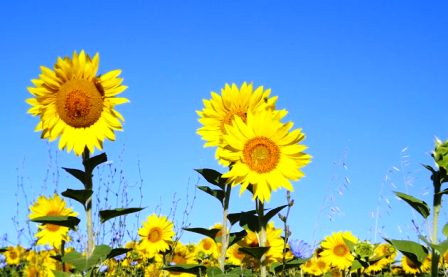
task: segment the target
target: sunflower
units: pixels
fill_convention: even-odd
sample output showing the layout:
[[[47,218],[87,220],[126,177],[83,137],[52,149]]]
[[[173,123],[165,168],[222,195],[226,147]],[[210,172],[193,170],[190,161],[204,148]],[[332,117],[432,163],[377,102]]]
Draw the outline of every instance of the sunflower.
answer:
[[[245,254],[241,252],[240,251],[241,246],[239,244],[235,243],[228,248],[226,254],[226,262],[230,264],[238,266],[242,265],[243,262],[245,257]]]
[[[322,275],[327,273],[330,269],[330,264],[322,258],[315,255],[312,256],[312,257],[308,259],[305,263],[301,265],[301,268],[305,274],[306,273],[316,276],[322,276]]]
[[[114,130],[122,130],[123,116],[113,108],[117,105],[126,103],[129,99],[116,97],[128,87],[121,85],[123,79],[118,78],[122,70],[114,70],[102,75],[97,75],[99,63],[99,56],[97,52],[92,59],[83,50],[79,54],[75,51],[72,58],[58,58],[53,70],[41,65],[41,73],[38,79],[31,80],[35,87],[28,87],[28,91],[34,96],[25,101],[32,106],[28,111],[31,115],[41,117],[35,131],[42,131],[41,137],[53,141],[59,137],[59,149],[66,149],[68,153],[72,150],[79,156],[86,148],[91,152],[96,148],[101,150],[104,139],[115,140]]]
[[[353,261],[354,261],[354,257],[351,253],[350,249],[346,242],[349,241],[354,244],[359,240],[349,232],[338,232],[326,237],[321,244],[323,250],[320,254],[322,258],[333,266],[343,270],[351,266]]]
[[[199,116],[199,121],[203,126],[196,131],[206,142],[204,146],[219,146],[222,142],[222,137],[226,132],[225,125],[231,125],[233,120],[238,117],[245,121],[249,111],[254,112],[265,109],[274,109],[278,97],[273,97],[269,98],[270,93],[270,89],[265,90],[262,85],[254,89],[252,84],[243,83],[239,89],[236,84],[226,84],[222,90],[220,95],[212,91],[210,100],[203,100],[204,108],[202,111],[196,111]]]
[[[192,264],[196,263],[195,262],[195,256],[194,252],[191,252],[189,248],[181,243],[182,242],[177,242],[175,246],[172,254],[172,258],[171,262],[175,265]]]
[[[66,203],[59,195],[55,194],[51,197],[39,196],[37,200],[30,208],[31,213],[29,214],[29,218],[32,219],[45,216],[77,216],[77,213],[72,210],[72,208],[66,207]],[[69,228],[52,224],[41,224],[37,227],[39,231],[34,236],[38,238],[37,245],[49,245],[53,246],[57,248],[61,245],[63,239],[65,241],[70,241],[70,236],[68,236]]]
[[[9,265],[18,265],[22,259],[23,259],[25,254],[25,250],[23,247],[19,246],[14,246],[16,247],[10,246],[8,247],[7,247],[5,252],[4,253],[6,259],[6,263]]]
[[[141,238],[140,243],[140,247],[148,252],[152,256],[162,251],[168,250],[172,242],[172,238],[173,238],[175,234],[173,230],[174,226],[165,216],[158,216],[154,214],[148,216],[147,220],[143,223],[143,227],[139,229],[138,233]]]
[[[380,271],[385,268],[393,262],[395,261],[395,256],[396,258],[397,252],[396,250],[392,245],[385,243],[381,244],[380,244],[375,247],[373,256],[369,258],[372,261],[366,269],[365,272],[369,274]]]
[[[226,125],[226,133],[223,137],[225,144],[221,151],[218,152],[219,158],[232,164],[231,170],[221,176],[231,181],[232,185],[241,184],[240,193],[241,195],[250,185],[253,192],[253,199],[257,198],[262,202],[269,201],[271,193],[281,187],[291,191],[293,190],[290,180],[298,180],[305,175],[299,169],[310,162],[311,156],[302,152],[306,149],[306,145],[298,144],[304,139],[304,135],[300,129],[290,130],[293,126],[293,122],[283,123],[280,120],[282,115],[271,110],[263,110],[256,113],[248,112],[246,122],[239,117],[236,117],[233,125]]]
[[[265,254],[265,262],[270,263],[278,261],[281,261],[283,257],[283,253],[284,241],[281,235],[283,230],[279,228],[275,228],[272,222],[269,222],[266,227],[266,244],[265,246],[269,248]],[[259,234],[250,230],[246,230],[247,234],[246,235],[240,244],[241,246],[246,247],[259,247]]]
[[[210,257],[214,259],[218,258],[220,251],[218,244],[211,238],[209,237],[205,237],[207,238],[204,238],[198,243],[197,252],[200,255],[205,255],[206,257]]]
[[[427,273],[429,270],[431,266],[431,255],[427,255],[427,256],[423,261],[421,265],[419,266],[413,262],[407,257],[403,255],[402,260],[401,258],[401,263],[403,271],[407,274],[412,274]]]

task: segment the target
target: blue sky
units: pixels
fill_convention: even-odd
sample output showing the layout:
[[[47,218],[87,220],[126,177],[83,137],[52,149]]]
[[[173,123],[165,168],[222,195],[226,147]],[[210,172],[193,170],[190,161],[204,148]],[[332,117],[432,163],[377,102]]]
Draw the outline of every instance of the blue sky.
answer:
[[[359,238],[379,241],[382,236],[397,238],[416,237],[411,221],[416,220],[423,233],[428,232],[424,222],[391,194],[393,190],[406,191],[431,203],[429,174],[421,168],[420,163],[432,163],[430,156],[435,136],[448,140],[445,110],[448,100],[448,5],[442,1],[245,1],[81,1],[75,3],[47,1],[11,1],[0,10],[0,79],[0,88],[3,98],[2,134],[3,157],[0,167],[3,192],[1,198],[0,233],[8,233],[9,241],[15,241],[15,230],[11,217],[15,215],[17,206],[24,222],[27,204],[41,194],[81,187],[59,167],[80,167],[80,159],[57,149],[56,143],[47,143],[33,130],[39,119],[26,114],[28,93],[26,88],[40,72],[39,65],[52,67],[58,56],[71,55],[74,50],[100,53],[100,74],[119,67],[128,89],[123,95],[132,101],[117,108],[125,117],[124,133],[118,133],[116,142],[105,142],[105,150],[113,164],[122,174],[134,206],[139,204],[140,167],[142,180],[142,206],[147,207],[141,214],[140,220],[156,210],[168,215],[174,193],[179,200],[176,220],[180,222],[187,195],[192,199],[195,184],[206,184],[192,169],[207,167],[225,171],[214,161],[214,148],[203,148],[203,142],[195,132],[199,125],[195,111],[202,109],[202,100],[228,83],[252,82],[272,89],[272,95],[279,95],[278,107],[289,110],[288,120],[294,121],[296,127],[303,128],[313,161],[304,170],[307,177],[294,184],[294,205],[289,218],[294,237],[314,242],[338,230],[350,230]],[[198,191],[189,220],[194,227],[209,227],[221,220],[219,204]],[[247,193],[239,197],[236,188],[231,201],[232,212],[253,208],[254,204]],[[267,207],[272,208],[285,203],[285,191],[277,191]],[[22,183],[28,200],[16,186]],[[185,233],[183,241],[198,239]],[[99,177],[108,178],[107,167]],[[442,210],[442,223],[446,222],[446,212]],[[82,212],[77,203],[71,203],[78,212]],[[111,187],[121,182],[113,179]],[[378,212],[377,222],[371,212]]]

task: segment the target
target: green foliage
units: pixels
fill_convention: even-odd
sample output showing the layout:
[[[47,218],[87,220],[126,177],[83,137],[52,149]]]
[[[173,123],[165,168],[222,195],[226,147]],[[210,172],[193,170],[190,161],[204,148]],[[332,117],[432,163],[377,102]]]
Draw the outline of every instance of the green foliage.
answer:
[[[106,221],[115,217],[126,215],[131,213],[138,212],[144,209],[145,208],[136,207],[138,208],[118,208],[110,210],[103,210],[99,211],[100,219],[101,223],[103,223]]]
[[[277,207],[270,210],[264,215],[263,225],[266,226],[270,219],[276,215],[278,213],[284,208],[288,206],[289,205],[284,205]]]
[[[202,228],[184,228],[182,229],[191,232],[197,233],[203,235],[204,235],[213,239],[214,241],[216,236],[221,230],[222,229],[217,228],[210,229]]]
[[[86,179],[87,179],[86,174],[84,171],[77,169],[68,168],[62,167],[63,169],[77,179],[83,184],[85,185]]]
[[[223,175],[222,174],[215,170],[211,169],[203,168],[205,169],[195,169],[195,171],[196,171],[200,174],[210,183],[217,186],[222,190],[224,190],[226,185],[227,179],[220,177]]]
[[[32,222],[40,223],[45,224],[50,224],[67,227],[73,230],[75,230],[80,221],[81,220],[76,217],[72,216],[41,216],[43,217],[39,217],[31,219]]]
[[[242,218],[249,215],[255,215],[257,213],[256,210],[251,210],[251,211],[236,213],[231,213],[230,215],[229,213],[227,217],[231,225],[233,225],[241,220],[241,218]]]
[[[281,272],[281,271],[290,269],[295,268],[299,268],[302,264],[306,263],[308,259],[293,258],[285,263],[285,265],[282,263],[277,262],[272,264],[271,266],[271,270],[277,273]]]
[[[210,187],[206,186],[197,186],[197,188],[203,191],[219,200],[222,206],[224,205],[224,201],[225,193],[224,191],[220,189],[218,190],[211,189]]]
[[[394,192],[396,195],[407,203],[412,207],[426,219],[430,214],[430,209],[426,202],[423,201],[412,196],[408,195],[404,193],[398,192]]]
[[[84,206],[85,206],[87,201],[91,196],[93,193],[93,191],[84,189],[85,190],[79,190],[67,189],[66,191],[62,192],[62,195],[66,197],[70,198],[80,203]]]
[[[247,235],[247,231],[245,230],[241,230],[243,231],[230,233],[229,238],[229,247],[238,242],[242,240]]]
[[[240,246],[239,251],[249,255],[257,259],[257,260],[261,260],[262,256],[268,251],[270,247],[241,247]]]
[[[436,142],[436,146],[433,155],[434,160],[439,167],[439,168],[443,168],[447,173],[448,169],[448,139],[444,142],[440,141],[442,140],[437,139]]]
[[[444,235],[444,236],[448,238],[448,223],[446,224],[445,224],[442,230],[442,232]]]
[[[206,266],[197,264],[193,264],[195,265],[182,265],[164,266],[163,269],[171,272],[188,273],[199,275],[200,274],[206,273],[207,269]]]
[[[83,162],[84,166],[86,170],[86,173],[91,175],[91,174],[95,168],[97,166],[107,161],[107,157],[106,153],[103,153],[96,156],[91,157]]]
[[[408,258],[414,263],[418,266],[420,266],[421,265],[428,254],[428,249],[424,246],[420,244],[413,241],[405,240],[392,240],[384,239],[393,246],[404,255]]]
[[[88,257],[83,256],[81,253],[75,251],[68,253],[62,257],[62,261],[66,263],[72,264],[78,272],[85,272],[91,269],[103,261],[107,259],[112,250],[112,248],[106,245],[99,245],[94,248],[92,255]]]

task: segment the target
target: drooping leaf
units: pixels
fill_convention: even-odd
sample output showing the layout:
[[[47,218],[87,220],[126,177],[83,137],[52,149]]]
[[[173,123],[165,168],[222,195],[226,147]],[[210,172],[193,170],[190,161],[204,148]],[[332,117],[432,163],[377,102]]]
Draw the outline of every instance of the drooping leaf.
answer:
[[[110,251],[106,258],[109,259],[113,258],[120,255],[125,254],[133,250],[131,249],[133,248],[115,248]]]
[[[264,224],[266,225],[273,216],[274,216],[284,208],[288,206],[289,205],[283,205],[278,207],[277,207],[268,211],[264,216]]]
[[[407,203],[412,207],[426,219],[430,214],[430,209],[426,202],[423,201],[412,196],[408,195],[404,193],[398,192],[394,192],[396,195]]]
[[[230,233],[229,236],[229,247],[234,244],[240,241],[247,235],[247,231],[246,230],[242,230],[242,231]]]
[[[92,268],[100,263],[105,260],[106,260],[112,249],[112,248],[106,245],[97,245],[93,251],[90,257],[83,256],[81,253],[75,251],[68,253],[61,258],[63,262],[72,264],[78,271],[84,272]]]
[[[240,246],[239,251],[249,255],[257,259],[257,260],[261,260],[262,256],[268,251],[270,247],[241,247]]]
[[[76,217],[72,216],[41,216],[43,217],[39,217],[31,219],[30,221],[38,223],[46,224],[50,224],[67,227],[71,229],[75,230],[80,221],[81,220]]]
[[[107,157],[106,153],[101,153],[101,154],[91,157],[87,160],[84,162],[84,166],[85,166],[87,171],[91,173],[94,169],[98,165],[107,161]]]
[[[236,213],[234,213],[228,214],[227,218],[229,221],[231,225],[233,225],[238,222],[240,221],[242,215],[245,214],[252,214],[254,215],[258,212],[255,210],[251,210],[251,211]]]
[[[404,255],[408,258],[419,267],[422,264],[426,257],[428,253],[428,249],[424,246],[420,244],[413,241],[405,240],[394,240],[384,239],[393,246]]]
[[[197,188],[201,190],[214,197],[220,201],[221,205],[223,205],[223,201],[225,196],[225,194],[223,190],[216,190],[209,188],[211,187],[203,186],[197,186]]]
[[[138,212],[144,209],[139,207],[137,208],[120,208],[109,210],[103,210],[99,211],[100,219],[101,223],[103,223],[108,220],[116,217],[126,215],[131,213]]]
[[[225,189],[226,181],[226,179],[221,177],[223,175],[222,174],[215,170],[211,169],[203,168],[205,169],[195,169],[195,171],[196,171],[204,177],[208,182],[217,186],[223,190]]]
[[[210,229],[202,228],[184,228],[182,229],[191,232],[197,233],[203,235],[204,235],[213,239],[214,241],[216,236],[221,230],[222,229],[217,228]]]
[[[163,270],[166,270],[172,272],[188,273],[195,274],[199,276],[199,274],[205,274],[207,269],[206,270],[206,266],[197,264],[192,264],[194,265],[183,265],[167,266],[163,266]]]
[[[78,169],[66,168],[62,167],[63,169],[77,179],[83,184],[85,185],[86,175],[87,174],[83,171]]]
[[[62,192],[62,195],[69,198],[73,199],[85,206],[87,201],[91,196],[93,193],[93,191],[91,190],[79,190],[67,189],[66,191]]]

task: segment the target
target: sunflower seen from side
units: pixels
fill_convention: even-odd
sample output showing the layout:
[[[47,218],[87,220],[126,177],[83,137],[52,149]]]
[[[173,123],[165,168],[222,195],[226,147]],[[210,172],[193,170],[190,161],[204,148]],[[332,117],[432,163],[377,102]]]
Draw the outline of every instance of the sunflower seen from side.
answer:
[[[92,153],[95,148],[102,150],[103,142],[106,138],[113,141],[115,137],[114,131],[121,131],[124,118],[119,112],[115,110],[115,106],[128,102],[127,98],[115,97],[127,89],[122,84],[123,79],[119,77],[121,70],[114,70],[102,75],[97,75],[99,63],[99,53],[92,58],[82,50],[79,54],[75,51],[72,57],[58,58],[53,69],[41,66],[41,73],[38,78],[32,80],[34,87],[28,87],[28,91],[34,96],[25,101],[32,106],[27,112],[34,116],[39,116],[40,120],[35,130],[41,132],[41,138],[53,141],[59,138],[59,148],[68,152],[74,151],[76,155],[81,155],[86,148]]]
[[[333,266],[339,269],[344,270],[348,268],[353,264],[354,258],[349,247],[346,243],[347,240],[355,244],[359,240],[349,232],[338,232],[326,237],[321,243],[323,250],[320,255],[324,260]]]
[[[253,190],[253,198],[262,202],[270,200],[271,192],[281,188],[293,191],[293,187],[290,180],[296,181],[304,176],[301,168],[310,162],[311,156],[303,152],[307,147],[301,143],[305,136],[300,129],[290,130],[293,126],[293,122],[283,123],[280,121],[283,116],[283,114],[267,109],[255,113],[249,112],[245,121],[239,117],[235,118],[232,125],[226,125],[226,133],[223,137],[224,145],[218,153],[218,158],[227,162],[232,165],[229,171],[221,176],[227,179],[234,186],[241,183],[240,195],[247,189]]]
[[[77,216],[77,213],[72,210],[72,208],[66,207],[66,203],[59,195],[55,194],[51,197],[39,196],[37,200],[30,208],[31,213],[29,214],[29,218],[32,219],[45,216]],[[70,236],[68,235],[69,229],[68,227],[60,226],[52,224],[39,224],[38,227],[38,231],[35,235],[38,245],[49,245],[57,248],[61,245],[62,241],[70,241]]]
[[[199,116],[199,121],[203,126],[196,131],[206,142],[204,146],[219,146],[222,142],[222,136],[226,134],[226,125],[231,125],[233,120],[238,117],[245,122],[247,117],[248,112],[255,112],[259,110],[270,109],[274,109],[278,97],[270,97],[270,89],[264,89],[263,85],[254,89],[252,84],[243,83],[239,89],[236,84],[226,84],[222,90],[220,95],[212,91],[210,100],[203,99],[204,107],[202,111],[196,111]]]
[[[153,257],[160,252],[167,251],[172,243],[172,240],[175,234],[174,231],[174,226],[172,222],[168,220],[165,216],[158,216],[155,214],[151,214],[153,215],[148,216],[147,220],[143,223],[143,227],[139,229],[138,233],[140,237],[140,241],[139,248],[147,252],[149,257]]]

